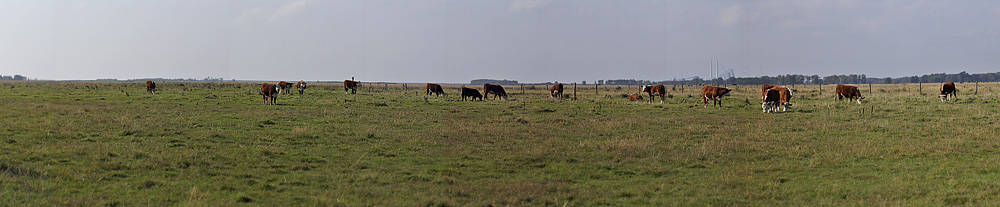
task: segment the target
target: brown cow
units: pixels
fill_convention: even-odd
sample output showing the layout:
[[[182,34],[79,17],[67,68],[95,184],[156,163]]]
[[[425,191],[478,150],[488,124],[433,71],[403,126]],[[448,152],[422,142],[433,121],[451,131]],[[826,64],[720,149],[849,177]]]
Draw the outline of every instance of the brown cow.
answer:
[[[656,96],[660,96],[660,103],[662,104],[664,100],[665,92],[665,87],[662,83],[658,85],[654,86],[642,86],[641,88],[641,92],[645,92],[645,93],[649,94],[650,99],[649,101],[651,104],[654,99],[654,95]]]
[[[428,95],[428,96],[432,93],[433,93],[437,96],[443,95],[447,97],[447,95],[444,91],[441,85],[437,84],[428,83],[426,89],[426,95]]]
[[[855,86],[843,85],[838,84],[836,87],[836,91],[838,100],[843,100],[844,97],[847,97],[849,101],[852,100],[857,99],[857,104],[862,104],[863,99],[866,99],[861,94],[860,90]]]
[[[558,84],[552,86],[550,90],[550,97],[554,98],[558,97],[560,99],[564,98],[563,97],[563,90],[564,86],[562,83],[558,83]]]
[[[641,100],[644,98],[641,95],[637,94],[631,94],[629,97],[629,101],[636,101]]]
[[[778,92],[777,97],[777,102],[772,104],[771,106],[777,111],[777,107],[781,107],[783,112],[787,111],[787,108],[791,106],[790,100],[795,90],[793,89],[788,88],[780,86],[775,86],[768,90],[772,90]]]
[[[265,105],[276,105],[276,98],[278,94],[277,88],[276,85],[270,84],[265,82],[262,86],[260,94],[263,96],[264,101]],[[268,102],[268,98],[270,98],[270,102]]]
[[[939,98],[941,98],[941,101],[951,100],[950,99],[949,95],[957,100],[957,90],[954,83],[952,82],[947,82],[942,85],[940,92]]]
[[[775,87],[774,85],[767,84],[763,84],[765,85],[762,85],[762,100],[763,102],[763,97],[766,96],[766,93],[768,89]]]
[[[496,100],[497,96],[502,97],[503,100],[507,100],[508,96],[503,87],[499,85],[495,85],[487,83],[485,85],[484,83],[484,88],[483,95],[487,98],[490,93],[494,94],[494,96],[493,100]]]
[[[275,84],[279,93],[283,93],[287,94],[289,93],[288,89],[290,89],[291,85],[293,84],[285,81],[281,81]]]
[[[772,87],[772,88],[765,89],[763,93],[764,93],[762,103],[763,113],[768,113],[775,110],[775,105],[779,103],[780,101],[780,92]]]
[[[713,107],[717,105],[722,108],[722,100],[723,96],[730,96],[731,89],[723,87],[711,86],[712,85],[707,85],[703,87],[703,91],[702,93],[704,106],[707,107],[707,102],[709,99],[713,100]]]
[[[307,83],[302,80],[298,81],[295,86],[298,91],[300,93],[300,97],[302,95],[304,91],[307,87]]]
[[[345,93],[346,95],[349,90],[351,93],[352,94],[356,94],[356,89],[359,85],[360,87],[360,81],[346,80],[344,82]]]
[[[149,80],[145,82],[145,86],[148,94],[149,93],[155,95],[156,89],[155,83],[153,81]]]
[[[474,101],[477,97],[478,99],[479,97],[480,101],[483,101],[483,97],[477,89],[467,88],[463,86],[461,89],[462,90],[461,94],[463,102],[464,101],[465,101],[467,97],[472,97],[470,98]]]

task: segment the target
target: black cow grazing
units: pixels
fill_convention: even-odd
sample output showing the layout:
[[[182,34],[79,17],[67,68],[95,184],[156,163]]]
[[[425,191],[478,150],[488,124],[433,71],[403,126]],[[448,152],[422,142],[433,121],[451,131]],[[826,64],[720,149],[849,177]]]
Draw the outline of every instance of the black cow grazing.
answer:
[[[496,100],[497,96],[502,97],[503,100],[507,100],[508,96],[502,86],[498,85],[488,84],[484,84],[484,89],[483,94],[488,97],[489,94],[494,94],[494,96],[493,100]]]
[[[958,90],[956,88],[954,83],[952,82],[947,82],[942,85],[940,92],[939,99],[940,97],[942,102],[943,101],[950,100],[951,97],[954,97],[957,101],[957,94]]]
[[[352,94],[356,94],[356,89],[359,85],[360,87],[360,81],[346,80],[344,82],[345,93],[346,95],[349,90],[351,93]]]
[[[426,95],[428,95],[428,96],[432,93],[433,93],[437,96],[439,96],[443,95],[447,97],[447,95],[444,91],[441,85],[438,84],[428,83],[426,89]]]
[[[563,92],[564,85],[561,83],[559,83],[551,87],[550,92],[550,96],[554,98],[559,97],[557,98],[562,99],[563,95],[562,96]]]
[[[462,90],[461,94],[462,96],[462,100],[465,101],[467,97],[472,97],[470,98],[474,101],[477,97],[481,101],[483,101],[483,97],[477,89],[467,88],[463,86],[461,89]]]

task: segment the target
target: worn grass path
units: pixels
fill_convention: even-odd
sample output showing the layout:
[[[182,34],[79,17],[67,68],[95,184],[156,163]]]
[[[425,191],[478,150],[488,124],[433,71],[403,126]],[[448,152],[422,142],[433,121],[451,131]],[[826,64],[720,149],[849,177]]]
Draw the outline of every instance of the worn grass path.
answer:
[[[141,83],[103,82],[0,82],[0,203],[37,206],[248,206],[587,206],[792,205],[825,206],[916,205],[1000,205],[1000,155],[997,83],[981,83],[975,96],[972,83],[959,84],[959,101],[941,102],[936,98],[937,85],[924,84],[921,95],[916,85],[874,85],[870,96],[866,86],[860,87],[871,101],[862,105],[834,101],[831,85],[825,85],[821,96],[816,85],[798,86],[792,112],[761,114],[758,86],[739,86],[722,108],[702,107],[695,87],[668,89],[671,96],[665,104],[629,103],[623,96],[638,90],[635,86],[602,86],[600,95],[594,95],[593,86],[578,88],[577,101],[550,100],[547,90],[508,86],[510,101],[460,102],[455,85],[446,87],[449,97],[424,97],[421,86],[388,85],[390,90],[375,92],[363,88],[351,96],[333,84],[311,84],[305,95],[281,95],[276,106],[265,106],[257,93],[260,83],[159,83],[157,95],[144,94]],[[571,84],[565,94],[573,96]]]

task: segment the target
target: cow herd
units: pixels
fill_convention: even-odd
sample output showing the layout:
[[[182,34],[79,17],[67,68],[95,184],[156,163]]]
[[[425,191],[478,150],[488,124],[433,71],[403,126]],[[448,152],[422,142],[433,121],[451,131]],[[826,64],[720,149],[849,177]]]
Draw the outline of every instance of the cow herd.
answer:
[[[761,105],[763,113],[775,112],[779,107],[784,113],[792,105],[790,101],[796,90],[788,87],[765,84],[761,86],[762,92]],[[288,94],[293,84],[301,96],[307,87],[307,82],[301,81],[294,84],[286,81],[281,81],[275,84],[263,83],[261,87],[260,93],[266,105],[275,105],[276,97],[281,93]],[[488,98],[491,93],[494,101],[498,98],[508,100],[508,95],[502,86],[486,83],[483,87],[483,92],[473,88],[460,87],[462,101]],[[702,88],[702,102],[706,108],[709,100],[713,101],[713,107],[722,107],[722,98],[731,94],[731,89],[717,86],[707,85]],[[844,99],[862,104],[865,98],[856,86],[837,84],[836,89],[836,100],[840,101]],[[660,103],[664,102],[666,92],[664,84],[641,86],[640,92],[648,94],[650,104],[657,95],[660,99]],[[953,82],[947,82],[941,86],[939,98],[943,101],[947,101],[957,97],[958,91]],[[426,89],[426,95],[447,96],[442,86],[438,84],[428,83]],[[361,81],[345,80],[344,85],[345,93],[356,94],[356,89],[361,86]],[[550,87],[550,97],[562,99],[564,86],[560,83]],[[156,94],[156,84],[152,81],[146,81],[145,86],[147,93]],[[634,93],[628,96],[629,101],[638,101],[643,99],[642,95]]]

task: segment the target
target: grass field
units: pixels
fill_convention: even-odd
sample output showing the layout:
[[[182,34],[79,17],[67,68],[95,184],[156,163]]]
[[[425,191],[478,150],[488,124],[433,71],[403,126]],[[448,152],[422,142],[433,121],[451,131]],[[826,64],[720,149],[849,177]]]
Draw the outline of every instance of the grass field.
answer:
[[[335,84],[313,83],[304,95],[281,95],[276,106],[266,106],[258,93],[260,83],[210,83],[162,82],[156,95],[146,94],[140,83],[106,82],[0,82],[0,203],[18,206],[415,206],[692,206],[747,206],[1000,205],[999,84],[980,82],[976,96],[973,82],[958,84],[959,101],[941,102],[936,97],[939,84],[923,84],[922,95],[917,84],[860,86],[869,103],[834,102],[833,85],[797,85],[790,112],[763,114],[759,104],[760,86],[738,86],[721,108],[701,107],[700,86],[667,87],[670,95],[665,104],[628,102],[623,96],[639,90],[634,86],[603,86],[597,95],[593,86],[577,86],[577,101],[550,99],[545,87],[506,86],[511,95],[509,101],[461,102],[455,85],[445,89],[451,96],[425,98],[422,85],[390,85],[376,92],[368,84],[356,94],[346,94]],[[568,85],[566,94],[572,99],[574,86]]]

